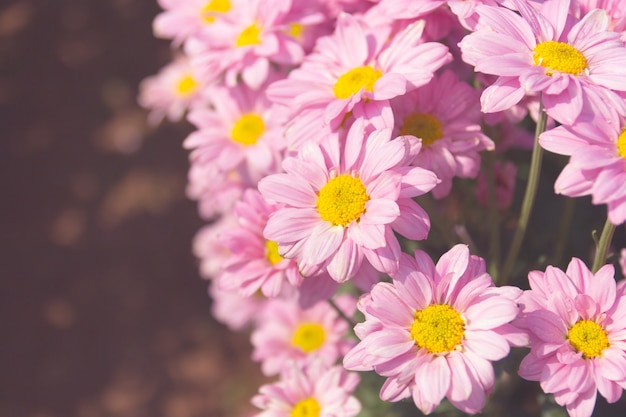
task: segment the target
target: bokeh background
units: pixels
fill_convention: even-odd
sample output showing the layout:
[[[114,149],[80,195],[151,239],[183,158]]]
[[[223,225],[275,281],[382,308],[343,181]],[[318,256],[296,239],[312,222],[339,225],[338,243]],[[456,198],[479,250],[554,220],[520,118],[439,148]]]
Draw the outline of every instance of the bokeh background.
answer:
[[[190,126],[166,124],[152,130],[145,124],[146,112],[135,104],[139,81],[170,61],[169,43],[152,37],[151,22],[159,10],[156,0],[1,0],[0,11],[0,417],[155,417],[238,416],[249,410],[249,398],[257,389],[258,367],[250,362],[247,336],[231,334],[211,319],[207,283],[199,279],[190,243],[200,224],[194,203],[184,197],[188,154],[180,146]]]

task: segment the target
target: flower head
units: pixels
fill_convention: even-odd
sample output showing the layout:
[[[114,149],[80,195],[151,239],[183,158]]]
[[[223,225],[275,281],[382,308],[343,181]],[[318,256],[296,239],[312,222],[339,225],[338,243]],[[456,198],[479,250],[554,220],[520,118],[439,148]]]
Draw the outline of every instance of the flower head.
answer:
[[[264,232],[266,239],[278,242],[280,255],[296,259],[301,270],[305,275],[313,275],[325,269],[339,283],[355,276],[365,257],[374,268],[382,272],[391,273],[397,271],[400,252],[399,242],[394,235],[394,230],[411,239],[425,239],[430,225],[426,212],[411,199],[432,189],[438,181],[433,173],[421,168],[408,166],[409,143],[402,137],[391,140],[391,129],[376,130],[364,139],[363,122],[355,122],[348,133],[346,141],[341,141],[337,135],[329,136],[324,144],[306,144],[295,157],[285,159],[283,163],[285,173],[270,175],[259,182],[259,190],[267,201],[284,204],[270,218]]]
[[[626,285],[616,285],[613,265],[606,265],[594,274],[578,258],[572,258],[565,272],[549,265],[545,272],[533,271],[529,273],[530,290],[525,291],[519,300],[523,314],[519,324],[529,329],[531,351],[521,362],[519,375],[528,380],[539,381],[544,392],[553,393],[557,403],[566,407],[570,416],[589,417],[593,411],[598,390],[610,403],[617,401],[626,385]]]
[[[264,411],[257,417],[315,417],[319,416],[338,417],[352,417],[357,415],[361,409],[359,401],[351,395],[360,380],[356,374],[347,372],[339,366],[329,367],[319,362],[314,362],[305,366],[299,366],[295,363],[288,363],[285,367],[278,382],[260,387],[259,394],[252,399],[252,404]]]
[[[381,390],[381,399],[389,401],[396,401],[410,396],[421,411],[428,414],[446,397],[454,406],[467,413],[477,413],[483,408],[486,396],[493,390],[495,379],[491,363],[508,355],[510,344],[521,345],[525,344],[525,336],[509,324],[519,314],[515,299],[521,291],[513,287],[494,287],[491,278],[485,271],[484,260],[470,255],[467,246],[457,245],[441,257],[436,266],[425,252],[416,251],[414,258],[403,254],[399,272],[393,276],[393,283],[378,283],[368,295],[359,300],[359,309],[365,314],[366,320],[354,329],[361,342],[344,357],[344,367],[354,370],[372,370],[388,378]]]
[[[527,94],[542,93],[543,103],[548,114],[561,123],[572,124],[581,112],[588,90],[594,90],[605,95],[612,95],[611,90],[626,91],[626,48],[617,33],[608,30],[608,19],[605,11],[600,9],[593,10],[572,25],[567,21],[573,17],[568,14],[570,0],[550,0],[543,2],[540,12],[524,0],[513,0],[520,14],[503,7],[478,6],[477,11],[480,17],[478,30],[464,38],[460,44],[464,60],[474,66],[477,71],[500,76],[495,83],[484,91],[481,98],[483,111],[492,112],[504,110],[519,102]]]

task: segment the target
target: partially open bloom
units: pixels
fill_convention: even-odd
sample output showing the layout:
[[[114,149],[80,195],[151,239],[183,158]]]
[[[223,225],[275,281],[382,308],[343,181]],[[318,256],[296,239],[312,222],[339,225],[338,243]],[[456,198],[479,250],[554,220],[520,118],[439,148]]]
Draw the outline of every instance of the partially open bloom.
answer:
[[[278,243],[281,256],[296,258],[301,271],[307,276],[326,270],[339,283],[351,278],[358,272],[364,258],[378,271],[389,273],[397,271],[401,247],[393,231],[412,239],[420,240],[426,238],[430,225],[427,214],[412,198],[430,191],[438,182],[435,174],[422,168],[408,166],[410,145],[404,136],[391,140],[391,128],[374,131],[365,139],[362,121],[356,121],[343,142],[337,135],[329,136],[323,145],[307,143],[295,157],[283,160],[284,173],[270,175],[259,182],[259,190],[267,201],[284,204],[270,218],[264,232],[266,238]]]
[[[520,324],[527,328],[531,338],[531,351],[521,362],[519,373],[524,379],[539,381],[545,393],[552,393],[557,403],[566,407],[570,417],[588,417],[592,415],[598,391],[610,403],[617,401],[626,387],[626,297],[626,284],[616,285],[613,265],[606,265],[593,275],[581,260],[573,257],[565,272],[549,265],[544,272],[532,270],[529,274],[530,290],[524,292],[519,300],[523,313]]]
[[[543,103],[548,114],[559,122],[569,124],[573,123],[581,112],[587,91],[591,89],[608,96],[614,94],[611,90],[626,91],[626,48],[617,33],[608,30],[608,17],[604,10],[596,9],[589,12],[573,25],[568,23],[570,0],[548,0],[543,3],[539,12],[525,0],[513,0],[513,4],[519,9],[520,15],[504,7],[478,6],[477,11],[480,16],[478,30],[464,38],[460,44],[464,60],[475,67],[476,71],[500,76],[494,83],[483,92],[481,100],[484,113],[504,110],[519,102],[527,94],[542,93]]]
[[[270,299],[264,309],[261,320],[257,320],[258,325],[250,337],[254,348],[252,355],[253,360],[262,362],[261,366],[263,373],[269,376],[279,374],[291,360],[301,365],[313,362],[319,361],[327,366],[333,365],[337,359],[345,353],[352,343],[344,338],[348,329],[347,324],[327,302],[320,302],[305,310],[299,306],[296,299],[292,297],[287,299]],[[353,312],[355,301],[346,296],[337,300],[338,304]]]
[[[252,399],[252,404],[263,411],[254,416],[259,417],[315,417],[319,416],[332,417],[355,417],[361,409],[359,401],[351,395],[359,382],[357,374],[347,372],[340,366],[329,367],[319,362],[315,362],[303,367],[288,362],[278,382],[261,386],[259,390],[259,394]]]
[[[543,148],[556,153],[570,156],[569,161],[557,179],[554,186],[555,192],[572,197],[591,195],[593,204],[607,204],[608,212],[608,217],[613,224],[618,225],[626,222],[626,117],[621,117],[614,112],[603,112],[601,116],[591,119],[582,120],[571,126],[561,126],[543,133],[540,138],[540,143]]]
[[[365,314],[366,320],[355,327],[355,332],[362,341],[344,357],[344,366],[350,370],[373,370],[387,378],[381,390],[381,400],[396,401],[410,396],[421,411],[428,414],[446,397],[454,406],[467,413],[477,413],[484,407],[486,396],[494,389],[495,377],[491,362],[504,358],[509,352],[510,344],[523,345],[526,341],[525,334],[509,324],[518,314],[516,299],[522,291],[514,287],[495,287],[490,276],[485,271],[485,262],[480,258],[471,255],[465,245],[457,245],[441,257],[436,266],[426,253],[418,250],[413,258],[405,254],[401,260],[401,267],[391,283],[379,283],[359,303],[358,307]]]

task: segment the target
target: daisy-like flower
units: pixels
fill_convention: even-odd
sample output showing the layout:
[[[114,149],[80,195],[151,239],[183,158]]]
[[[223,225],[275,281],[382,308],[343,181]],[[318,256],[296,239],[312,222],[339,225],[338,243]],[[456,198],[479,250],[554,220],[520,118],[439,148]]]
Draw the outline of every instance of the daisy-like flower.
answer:
[[[608,30],[608,14],[602,9],[592,10],[573,25],[568,23],[573,17],[569,15],[570,0],[546,0],[538,11],[525,0],[512,0],[520,14],[503,7],[478,6],[477,11],[480,16],[479,29],[462,40],[460,44],[464,61],[475,66],[476,71],[499,76],[495,83],[484,91],[481,98],[482,110],[488,113],[504,110],[516,104],[527,94],[541,93],[544,106],[548,114],[561,123],[572,124],[581,112],[588,90],[594,90],[608,97],[615,94],[610,90],[626,91],[626,48],[617,33]]]
[[[288,363],[278,382],[261,386],[258,395],[252,398],[252,404],[263,411],[254,416],[259,417],[315,417],[319,416],[332,417],[354,417],[362,410],[359,402],[352,394],[359,382],[359,378],[357,374],[347,372],[339,366],[329,367],[318,362],[314,362],[302,368],[294,363]]]
[[[237,171],[247,186],[255,186],[259,179],[266,175],[277,171],[282,156],[281,152],[284,147],[284,142],[281,135],[283,128],[282,121],[272,114],[269,102],[262,92],[249,89],[244,84],[232,88],[214,87],[208,94],[211,98],[212,107],[199,108],[189,113],[188,120],[198,128],[188,136],[183,146],[192,150],[192,159],[196,153],[201,153],[204,161],[215,164],[221,172]]]
[[[419,240],[426,238],[430,225],[427,214],[412,198],[430,191],[438,182],[435,174],[422,168],[408,166],[410,143],[404,136],[391,140],[391,128],[376,130],[365,139],[363,120],[357,120],[349,130],[345,141],[341,141],[337,135],[329,136],[324,144],[306,144],[295,157],[284,159],[283,166],[285,173],[270,175],[259,182],[259,190],[267,201],[285,205],[271,215],[264,232],[265,238],[277,242],[282,256],[296,259],[305,277],[326,270],[338,283],[354,277],[365,258],[378,271],[391,274],[398,269],[400,246],[394,231],[410,239]]]
[[[198,33],[219,19],[223,19],[230,14],[233,8],[233,4],[237,4],[239,0],[157,0],[164,11],[158,15],[153,22],[153,31],[156,37],[168,39],[172,39],[175,46],[182,44],[185,40]]]
[[[565,272],[549,265],[545,272],[533,271],[529,273],[530,290],[524,292],[519,301],[523,311],[519,324],[529,329],[531,351],[520,363],[519,375],[528,380],[539,381],[544,392],[553,394],[557,403],[566,407],[570,417],[588,417],[592,415],[598,391],[610,403],[617,402],[626,386],[626,287],[623,283],[616,286],[614,266],[606,265],[593,275],[581,260],[573,257]]]
[[[335,34],[319,39],[312,54],[308,55],[299,68],[292,71],[287,79],[275,82],[268,89],[268,96],[272,101],[292,109],[294,115],[307,111],[315,111],[315,116],[310,117],[320,119],[320,126],[329,125],[334,129],[340,125],[345,115],[352,111],[357,117],[374,112],[366,107],[380,108],[388,106],[388,100],[429,82],[436,70],[452,59],[447,46],[436,42],[424,42],[422,38],[424,22],[420,21],[409,26],[389,40],[391,29],[390,25],[371,28],[352,15],[342,14],[338,17]]]
[[[616,225],[626,222],[626,117],[621,117],[615,112],[605,112],[591,119],[582,120],[571,126],[561,126],[543,133],[540,137],[540,146],[552,152],[570,156],[569,161],[555,182],[555,192],[561,194],[572,197],[591,195],[593,204],[607,204],[609,220]]]
[[[207,102],[202,99],[201,90],[205,87],[198,77],[196,71],[191,65],[188,58],[184,55],[180,55],[162,69],[156,75],[148,77],[142,81],[139,87],[138,101],[141,106],[150,110],[147,121],[152,125],[156,125],[166,118],[172,122],[176,122],[182,119],[185,113],[189,108],[199,106]]]
[[[304,51],[294,32],[299,24],[303,27],[312,24],[305,15],[299,14],[299,21],[293,21],[294,14],[290,13],[292,6],[292,0],[248,0],[238,5],[235,19],[226,19],[218,20],[207,29],[189,40],[185,45],[185,49],[199,68],[203,68],[202,76],[211,81],[223,75],[226,85],[233,87],[239,83],[239,75],[245,84],[254,89],[260,89],[271,73],[271,63],[286,67],[295,66],[301,62],[304,56]],[[316,13],[313,20],[317,22],[323,19],[316,19]]]
[[[486,395],[493,391],[495,379],[492,362],[508,356],[511,343],[518,346],[526,343],[525,334],[509,324],[519,313],[515,300],[522,291],[514,287],[495,287],[490,276],[486,273],[484,259],[471,255],[466,245],[457,245],[441,257],[436,266],[425,252],[417,250],[414,258],[404,253],[399,271],[390,283],[379,283],[359,301],[358,307],[365,315],[366,321],[355,326],[355,332],[361,340],[344,358],[344,366],[349,370],[373,370],[387,379],[381,390],[381,400],[396,401],[411,396],[417,407],[426,414],[432,412],[445,397],[457,408],[467,413],[477,413],[484,407]]]
[[[244,194],[242,200],[236,203],[234,210],[238,221],[238,226],[224,232],[221,236],[224,247],[228,249],[230,256],[224,263],[222,272],[218,277],[219,286],[226,290],[238,290],[243,296],[248,297],[259,291],[267,297],[275,297],[279,295],[285,281],[294,286],[299,286],[303,279],[294,260],[284,259],[278,254],[278,243],[263,238],[263,231],[269,215],[277,208],[266,203],[258,192],[253,189],[248,189]]]
[[[396,131],[400,135],[410,135],[421,139],[422,147],[413,164],[433,171],[441,181],[432,191],[434,198],[441,198],[450,193],[453,177],[476,178],[480,168],[480,151],[494,149],[494,143],[481,131],[480,122],[481,116],[477,91],[467,84],[459,81],[452,71],[446,71],[441,76],[433,78],[430,83],[407,94],[391,100],[391,106],[394,112]]]
[[[594,9],[603,9],[608,13],[609,19],[609,29],[616,32],[620,33],[622,41],[626,42],[626,5],[623,0],[577,0],[572,3],[572,10],[575,16],[580,16]]]
[[[307,309],[302,309],[295,298],[291,297],[285,299],[270,299],[264,309],[257,326],[250,337],[254,348],[251,359],[261,362],[262,373],[269,376],[279,374],[285,367],[290,360],[302,364],[319,361],[329,367],[352,346],[352,342],[344,338],[348,330],[348,325],[327,302],[322,301]],[[336,303],[350,315],[354,312],[355,300],[349,296],[344,296],[336,299]]]
[[[214,279],[222,272],[224,263],[230,256],[230,252],[223,242],[221,237],[224,232],[236,226],[237,222],[234,216],[230,215],[226,215],[219,218],[210,224],[204,226],[198,231],[194,237],[192,247],[193,253],[199,260],[199,271],[202,278],[207,279]]]

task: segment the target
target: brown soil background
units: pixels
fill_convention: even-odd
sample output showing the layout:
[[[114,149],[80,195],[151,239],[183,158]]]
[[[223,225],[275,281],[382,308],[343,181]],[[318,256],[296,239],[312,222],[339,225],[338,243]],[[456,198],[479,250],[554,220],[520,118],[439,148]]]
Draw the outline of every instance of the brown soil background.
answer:
[[[212,320],[206,282],[199,279],[191,249],[191,239],[201,224],[194,204],[184,197],[188,154],[180,147],[189,126],[166,124],[152,131],[145,124],[146,113],[135,104],[138,83],[170,60],[169,43],[152,37],[151,21],[160,10],[155,0],[5,0],[0,3],[0,293],[0,417],[152,417],[237,416],[249,409],[249,397],[255,393],[260,371],[248,360],[250,350],[246,335],[233,335]]]

